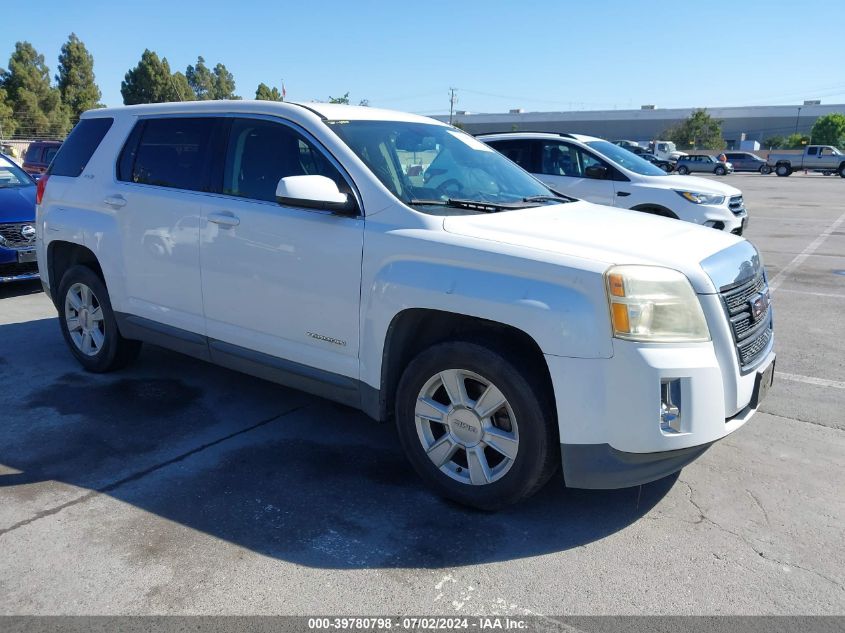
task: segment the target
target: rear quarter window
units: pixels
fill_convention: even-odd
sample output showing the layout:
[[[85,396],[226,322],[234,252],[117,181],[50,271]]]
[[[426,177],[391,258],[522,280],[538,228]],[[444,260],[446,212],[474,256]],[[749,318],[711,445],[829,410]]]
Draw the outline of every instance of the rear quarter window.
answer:
[[[81,175],[95,151],[110,128],[113,122],[113,118],[93,118],[81,120],[75,127],[59,149],[47,172],[51,175],[74,177]]]

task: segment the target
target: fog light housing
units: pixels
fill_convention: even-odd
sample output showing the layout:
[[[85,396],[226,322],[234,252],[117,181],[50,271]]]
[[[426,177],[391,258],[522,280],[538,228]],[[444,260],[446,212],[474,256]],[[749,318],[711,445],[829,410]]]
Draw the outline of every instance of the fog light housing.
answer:
[[[661,379],[660,429],[665,433],[678,433],[682,432],[681,405],[681,379],[675,378]]]

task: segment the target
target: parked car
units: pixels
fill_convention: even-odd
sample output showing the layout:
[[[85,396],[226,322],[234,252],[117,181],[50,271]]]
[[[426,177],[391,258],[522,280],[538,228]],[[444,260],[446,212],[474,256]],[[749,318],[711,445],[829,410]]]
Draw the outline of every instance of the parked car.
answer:
[[[646,152],[643,153],[637,153],[640,157],[658,167],[667,173],[671,173],[675,168],[675,164],[672,161],[660,159],[653,154]]]
[[[607,489],[642,484],[676,471],[751,419],[771,384],[776,359],[766,274],[756,248],[742,238],[697,226],[595,205],[557,194],[491,148],[458,129],[424,117],[363,107],[316,103],[209,101],[134,106],[85,112],[38,186],[38,254],[44,287],[58,309],[61,331],[73,355],[87,371],[110,372],[134,359],[143,340],[330,398],[396,424],[399,440],[418,474],[443,496],[487,510],[518,501],[538,490],[562,464],[568,486]],[[146,250],[142,237],[178,226],[173,249]]]
[[[776,174],[782,177],[791,175],[794,171],[801,170],[825,171],[838,173],[841,177],[845,179],[845,154],[833,146],[811,145],[805,148],[803,154],[794,154],[773,152],[769,154],[767,160],[768,165],[773,168]]]
[[[755,154],[748,152],[726,152],[725,156],[728,162],[730,162],[735,172],[758,172],[762,174],[768,174],[772,171],[766,161]]]
[[[676,170],[678,174],[684,175],[690,173],[711,173],[719,176],[723,176],[734,171],[732,164],[730,162],[720,161],[714,156],[705,154],[689,154],[679,158],[676,165]]]
[[[478,138],[504,154],[552,188],[571,196],[593,202],[679,219],[742,235],[748,216],[740,189],[708,179],[670,175],[655,165],[605,140],[577,134],[508,133],[492,135],[482,135]]]
[[[35,208],[36,186],[32,178],[13,162],[4,156],[0,156],[0,283],[36,279],[38,275],[35,247]]]
[[[26,172],[37,178],[41,176],[46,171],[62,144],[60,141],[33,141],[28,147],[24,155],[23,167]]]

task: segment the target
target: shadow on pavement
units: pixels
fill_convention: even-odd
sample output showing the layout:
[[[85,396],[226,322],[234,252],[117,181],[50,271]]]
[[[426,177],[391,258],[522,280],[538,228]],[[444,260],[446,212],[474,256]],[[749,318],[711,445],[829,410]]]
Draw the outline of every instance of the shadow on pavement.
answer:
[[[523,504],[495,514],[473,512],[432,495],[417,478],[402,454],[394,427],[377,423],[350,409],[152,347],[147,347],[136,367],[104,377],[81,372],[63,346],[55,319],[0,326],[0,380],[8,384],[27,371],[38,379],[0,394],[0,404],[7,420],[0,428],[0,464],[21,472],[0,476],[0,499],[32,503],[40,482],[57,481],[102,492],[156,515],[275,558],[319,568],[430,568],[494,562],[552,553],[583,545],[620,531],[647,513],[673,486],[677,475],[639,488],[610,491],[566,490],[559,474],[538,495]]]

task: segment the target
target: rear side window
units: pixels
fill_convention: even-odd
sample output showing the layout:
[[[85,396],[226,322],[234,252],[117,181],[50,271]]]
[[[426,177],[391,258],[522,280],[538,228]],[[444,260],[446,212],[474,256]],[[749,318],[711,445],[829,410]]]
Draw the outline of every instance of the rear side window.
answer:
[[[105,135],[113,123],[113,118],[93,118],[82,120],[76,125],[62,145],[51,164],[48,171],[50,175],[74,177],[78,177],[83,171]],[[51,153],[47,152],[48,161]]]
[[[819,149],[815,147],[811,147],[809,148],[808,149],[808,155],[816,155],[818,150]]]
[[[488,144],[527,171],[532,172],[536,171],[531,156],[532,142],[525,140],[517,140],[515,141],[491,141]]]
[[[122,181],[197,191],[206,190],[207,176],[211,160],[210,144],[217,119],[211,118],[165,118],[143,120],[137,125],[123,151],[118,163],[118,179]]]

